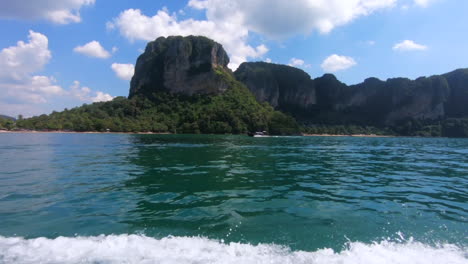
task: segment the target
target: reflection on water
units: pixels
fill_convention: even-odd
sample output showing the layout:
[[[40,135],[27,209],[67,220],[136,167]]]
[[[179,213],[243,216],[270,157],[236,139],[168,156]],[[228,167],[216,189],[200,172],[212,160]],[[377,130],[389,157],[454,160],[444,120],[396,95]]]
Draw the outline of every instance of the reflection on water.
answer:
[[[205,236],[210,238],[251,243],[276,243],[299,249],[339,248],[348,240],[370,242],[386,237],[394,237],[398,232],[426,243],[444,242],[466,244],[468,169],[468,140],[454,139],[294,137],[288,138],[253,138],[238,136],[145,135],[6,134],[0,136],[0,163],[5,164],[0,170],[0,235],[6,236],[19,235],[28,237],[141,233],[160,238],[168,235],[187,236]]]

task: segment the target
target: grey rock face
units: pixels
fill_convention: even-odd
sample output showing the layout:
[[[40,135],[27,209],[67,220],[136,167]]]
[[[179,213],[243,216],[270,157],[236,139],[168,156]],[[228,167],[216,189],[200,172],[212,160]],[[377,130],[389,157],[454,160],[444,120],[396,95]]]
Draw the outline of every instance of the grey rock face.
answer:
[[[442,75],[447,81],[450,88],[449,99],[445,105],[446,110],[447,114],[451,117],[464,117],[468,116],[468,69],[459,69],[452,72]]]
[[[315,90],[313,82],[308,74],[301,70],[290,66],[259,62],[253,63],[245,63],[241,64],[234,74],[237,79],[245,84],[256,97],[258,101],[267,102],[277,109],[288,111],[291,108],[307,109],[316,103],[316,99]]]
[[[229,58],[221,45],[205,37],[194,37],[196,36],[182,37],[178,36],[165,38],[161,37],[152,42],[148,43],[144,53],[138,58],[135,69],[135,75],[132,77],[129,97],[139,94],[148,95],[158,91],[166,91],[172,93],[178,93],[187,95],[200,94],[212,94],[224,92],[228,87],[222,75],[218,74],[220,71],[227,74],[232,74],[227,67],[229,62]]]
[[[410,119],[433,120],[447,117],[468,116],[468,70],[460,70],[447,74],[428,77],[422,77],[415,80],[404,78],[395,78],[384,81],[374,78],[370,78],[359,84],[350,86],[340,82],[333,74],[327,74],[312,80],[309,75],[301,70],[292,67],[260,62],[262,63],[243,63],[235,73],[236,78],[247,86],[254,94],[259,101],[267,102],[279,110],[287,111],[300,120],[308,122],[333,123],[345,122],[350,123],[390,125],[402,120]]]

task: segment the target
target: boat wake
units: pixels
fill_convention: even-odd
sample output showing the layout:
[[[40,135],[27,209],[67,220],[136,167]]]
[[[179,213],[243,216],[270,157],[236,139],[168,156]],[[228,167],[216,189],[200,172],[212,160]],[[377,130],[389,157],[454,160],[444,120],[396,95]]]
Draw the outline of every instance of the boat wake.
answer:
[[[219,241],[198,237],[167,237],[160,240],[142,235],[103,235],[94,237],[60,237],[53,239],[42,238],[28,239],[17,237],[0,237],[0,263],[128,263],[271,263],[326,263],[330,264],[337,263],[351,264],[358,263],[377,263],[381,264],[394,263],[454,263],[468,263],[467,249],[448,244],[435,247],[416,242],[407,242],[401,243],[384,241],[368,244],[357,242],[350,242],[342,252],[336,252],[331,249],[322,249],[314,252],[294,251],[282,246],[262,244],[254,245],[235,243],[226,244]]]

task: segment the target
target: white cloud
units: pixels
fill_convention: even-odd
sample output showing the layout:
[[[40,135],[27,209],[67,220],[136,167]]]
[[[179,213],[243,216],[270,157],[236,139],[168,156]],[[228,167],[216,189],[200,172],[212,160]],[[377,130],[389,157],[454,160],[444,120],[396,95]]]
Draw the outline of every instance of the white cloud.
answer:
[[[91,93],[91,89],[88,87],[82,87],[80,84],[80,82],[75,80],[72,86],[70,86],[69,94],[73,97],[74,97],[80,100],[81,101],[89,101],[89,94]]]
[[[45,35],[33,31],[29,31],[28,42],[18,41],[16,45],[11,47],[5,48],[0,51],[0,113],[14,116],[18,114],[29,116],[45,113],[57,108],[60,105],[71,104],[75,105],[80,102],[90,102],[111,100],[114,97],[99,91],[93,92],[89,87],[80,87],[79,82],[75,82],[73,86],[68,90],[63,89],[57,82],[55,78],[51,76],[38,75],[37,73],[41,72],[52,57],[51,53],[48,47],[48,39]]]
[[[98,41],[92,41],[82,46],[78,46],[74,48],[74,52],[80,53],[91,57],[102,58],[109,58],[111,55],[108,51],[104,49]],[[115,46],[112,51],[115,52],[114,50]]]
[[[420,51],[427,50],[428,47],[424,45],[415,43],[414,41],[410,40],[405,40],[401,42],[396,44],[393,46],[393,50],[398,51]]]
[[[79,11],[81,7],[94,4],[96,0],[33,0],[35,1],[27,0],[16,0],[12,1],[0,1],[0,18],[15,19],[43,19],[48,20],[54,23],[61,24],[76,23],[81,21],[81,19]]]
[[[292,58],[289,63],[289,64],[287,65],[296,67],[301,66],[303,66],[305,62],[303,62],[305,61],[300,59],[294,58]]]
[[[0,77],[10,77],[11,79],[18,80],[24,79],[32,73],[41,70],[48,62],[51,58],[51,53],[48,47],[48,38],[44,35],[33,31],[29,31],[29,37],[28,35],[29,42],[18,41],[16,46],[5,48],[1,51],[0,56]]]
[[[273,63],[272,62],[271,58],[267,58],[266,57],[265,62],[269,63]]]
[[[34,104],[47,103],[49,98],[53,96],[62,95],[64,94],[64,90],[56,84],[56,80],[52,77],[44,76],[30,76],[22,80],[15,82],[4,82],[4,80],[0,80],[0,90],[3,92],[0,96],[0,101],[13,103],[24,104]]]
[[[51,58],[51,53],[48,47],[48,39],[45,35],[33,31],[29,31],[28,42],[18,41],[16,46],[14,46],[2,49],[0,53],[0,101],[31,103],[43,103],[47,101],[47,97],[60,94],[64,91],[60,86],[56,85],[56,80],[52,77],[34,75],[34,73],[41,71]]]
[[[110,94],[104,93],[100,91],[98,91],[97,90],[96,95],[97,96],[91,97],[92,102],[105,102],[113,100],[116,97],[111,96]]]
[[[51,77],[43,76],[33,76],[31,82],[31,91],[41,93],[45,95],[59,95],[63,94],[63,89],[59,86],[55,85],[56,81],[55,78]]]
[[[357,64],[355,60],[351,57],[336,55],[338,54],[333,54],[325,59],[321,65],[321,68],[326,72],[335,72],[347,69],[356,65]]]
[[[178,20],[175,15],[171,15],[165,10],[160,10],[152,17],[142,14],[140,10],[136,9],[129,9],[124,11],[111,23],[107,23],[107,29],[118,29],[120,34],[132,41],[139,40],[151,41],[161,36],[180,35],[184,36],[193,35],[200,35],[209,37],[221,43],[230,56],[230,68],[235,69],[248,58],[259,58],[268,52],[268,48],[264,45],[253,47],[247,44],[248,34],[248,29],[243,26],[239,17],[231,16],[227,19],[214,21],[210,20],[196,20],[192,19]]]
[[[114,97],[109,94],[99,91],[93,92],[90,88],[85,86],[81,86],[80,82],[75,80],[69,91],[68,90],[69,95],[83,102],[100,102],[111,101]]]
[[[306,64],[304,60],[296,58],[291,58],[288,64],[289,66],[296,67],[306,68],[310,68],[311,66],[310,64]]]
[[[217,23],[225,21],[235,21],[249,30],[275,38],[281,38],[298,34],[307,34],[316,30],[322,33],[327,33],[337,27],[348,23],[359,17],[368,15],[378,10],[393,7],[398,0],[295,0],[293,4],[290,1],[278,0],[190,0],[189,6],[195,9],[206,10],[208,20],[213,21]]]
[[[111,65],[111,69],[116,73],[117,77],[123,80],[131,80],[134,74],[134,65],[132,64],[124,64],[114,63]]]

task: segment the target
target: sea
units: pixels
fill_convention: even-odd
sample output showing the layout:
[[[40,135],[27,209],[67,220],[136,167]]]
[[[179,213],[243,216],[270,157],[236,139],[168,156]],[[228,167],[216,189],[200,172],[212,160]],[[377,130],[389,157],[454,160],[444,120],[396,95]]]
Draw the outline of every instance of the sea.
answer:
[[[324,137],[275,137],[257,138],[235,135],[161,135],[38,133],[0,133],[0,263],[305,263],[426,263],[468,263],[468,139],[426,138]]]

